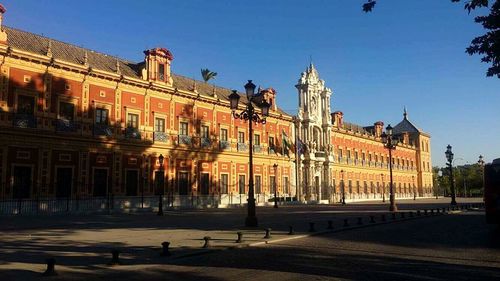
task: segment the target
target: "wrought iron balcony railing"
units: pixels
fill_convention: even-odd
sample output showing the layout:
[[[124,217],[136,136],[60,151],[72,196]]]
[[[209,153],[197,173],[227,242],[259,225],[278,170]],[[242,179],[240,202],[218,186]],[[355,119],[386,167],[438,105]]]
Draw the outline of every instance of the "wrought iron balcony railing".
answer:
[[[262,151],[262,147],[259,145],[253,145],[253,151],[256,153],[261,153]]]
[[[229,141],[226,141],[222,140],[220,141],[219,142],[219,147],[220,149],[225,150],[230,149],[230,145]]]
[[[132,127],[129,127],[125,128],[125,138],[130,139],[141,139],[141,134],[138,128]]]
[[[113,136],[113,131],[111,127],[109,126],[110,125],[97,123],[93,125],[93,135],[96,136],[106,136],[110,137]]]
[[[180,135],[179,134],[178,139],[179,144],[191,145],[192,143],[192,137],[187,135]]]
[[[36,128],[37,126],[37,120],[35,116],[34,115],[24,114],[14,114],[13,121],[13,125],[14,127],[23,128]]]
[[[248,145],[244,143],[238,143],[237,147],[238,149],[238,151],[247,151],[248,149]]]
[[[59,118],[55,120],[55,128],[56,132],[76,132],[79,128],[79,123],[76,122],[71,120]]]
[[[164,132],[159,132],[161,131],[156,132],[156,130],[153,134],[154,141],[163,142],[167,142],[168,138],[168,135]]]
[[[211,146],[212,142],[210,139],[211,138],[205,137],[201,137],[200,144],[202,148],[206,148]]]

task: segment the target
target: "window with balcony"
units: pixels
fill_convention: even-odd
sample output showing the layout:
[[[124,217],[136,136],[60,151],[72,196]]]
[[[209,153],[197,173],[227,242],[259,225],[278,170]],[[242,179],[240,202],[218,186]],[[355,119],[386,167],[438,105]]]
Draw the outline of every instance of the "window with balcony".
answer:
[[[188,135],[188,123],[186,122],[180,122],[179,129],[179,135],[183,135],[186,136]]]
[[[167,136],[165,132],[165,123],[166,123],[164,118],[156,117],[154,123],[154,140],[157,141],[163,142],[167,142]]]
[[[157,118],[159,117],[155,118],[155,132],[165,132],[165,119],[163,118]]]
[[[227,143],[228,139],[228,130],[224,128],[221,128],[220,131],[220,140],[222,141],[226,141]]]
[[[139,126],[139,115],[137,114],[130,113],[128,114],[127,115],[127,127],[129,128],[133,128],[137,129]]]
[[[108,126],[109,122],[109,110],[104,108],[96,108],[95,113],[95,122],[93,130],[94,135],[101,136],[112,136],[112,131],[110,127]]]
[[[245,143],[245,133],[243,132],[238,132],[238,143]]]
[[[107,125],[108,123],[109,110],[108,109],[100,108],[96,108],[95,123],[96,124],[100,124]]]
[[[209,127],[205,125],[201,125],[200,129],[201,145],[202,147],[206,147],[210,145],[211,143],[209,137]]]
[[[21,128],[36,128],[37,123],[35,117],[35,98],[31,96],[18,95],[17,104],[17,112],[14,117],[13,122],[13,126]]]
[[[56,130],[59,131],[65,132],[67,131],[71,132],[72,131],[76,131],[76,124],[74,123],[75,109],[75,105],[72,103],[64,102],[60,102],[59,105],[59,116],[56,123]]]
[[[260,145],[260,135],[256,134],[254,134],[254,145]]]

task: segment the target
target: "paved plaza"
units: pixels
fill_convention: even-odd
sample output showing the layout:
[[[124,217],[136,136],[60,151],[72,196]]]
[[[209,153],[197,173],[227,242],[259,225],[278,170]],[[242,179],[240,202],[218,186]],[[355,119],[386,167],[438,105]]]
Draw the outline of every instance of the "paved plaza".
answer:
[[[111,249],[119,249],[122,253],[120,271],[127,270],[135,271],[162,264],[172,264],[193,258],[210,259],[210,252],[250,246],[252,248],[284,243],[292,245],[312,234],[316,234],[332,230],[328,228],[328,220],[332,221],[333,230],[348,233],[356,233],[362,229],[381,223],[382,214],[386,215],[387,224],[405,224],[411,220],[429,220],[431,215],[409,218],[408,212],[403,220],[400,213],[394,222],[387,210],[389,204],[378,202],[345,205],[313,205],[281,206],[277,209],[270,207],[256,208],[260,226],[253,229],[242,227],[246,213],[246,208],[169,211],[162,217],[149,213],[127,215],[123,214],[109,215],[89,215],[83,216],[69,215],[29,217],[3,217],[0,229],[0,275],[7,276],[7,280],[36,280],[46,268],[45,260],[50,257],[56,258],[56,267],[62,281],[71,276],[84,276],[93,272],[113,272],[116,267],[107,266],[111,259]],[[419,210],[449,206],[449,197],[437,199],[407,200],[398,202],[400,211]],[[160,257],[161,245],[164,241],[170,242],[172,255],[168,257]],[[480,203],[481,199],[460,199],[459,203]],[[211,237],[210,248],[203,248],[205,235]],[[272,228],[271,238],[264,238],[264,228]],[[236,243],[238,230],[243,233],[243,243]],[[315,233],[310,232],[311,223],[314,223]],[[349,227],[344,227],[344,219],[348,219]],[[289,235],[290,225],[294,230],[294,235]],[[370,216],[374,217],[376,223],[370,222]]]

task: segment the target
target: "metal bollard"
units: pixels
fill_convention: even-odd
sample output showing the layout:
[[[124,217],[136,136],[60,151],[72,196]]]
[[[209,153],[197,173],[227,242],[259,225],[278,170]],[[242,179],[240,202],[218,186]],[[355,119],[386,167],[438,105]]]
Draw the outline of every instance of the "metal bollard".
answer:
[[[440,214],[440,209],[438,208],[436,208],[436,214]]]
[[[121,263],[119,257],[119,256],[121,252],[117,249],[113,249],[111,252],[112,256],[112,258],[109,264],[110,265],[120,265]]]
[[[203,248],[209,248],[211,246],[210,243],[211,238],[210,236],[206,236],[202,239],[204,239],[204,243]]]
[[[164,241],[166,242],[161,243],[162,247],[162,253],[161,251],[160,256],[169,256],[172,254],[169,252],[169,248],[170,242]]]
[[[446,208],[443,207],[442,210],[443,215],[446,211]]]
[[[424,210],[424,215],[427,216],[428,215],[428,211],[426,210]]]
[[[264,239],[270,239],[271,237],[271,230],[273,229],[269,228],[266,228],[265,230],[265,234]]]
[[[357,219],[357,223],[358,225],[362,225],[363,224],[362,219],[363,218],[359,217]]]
[[[329,220],[328,219],[328,224],[327,229],[333,229],[334,228],[333,225],[333,221]]]
[[[309,225],[309,232],[315,232],[316,231],[314,225],[316,224],[314,222],[310,222]]]
[[[344,225],[342,226],[347,227],[349,226],[348,219],[344,219]]]
[[[372,214],[370,217],[370,223],[375,223],[375,218]]]
[[[237,232],[237,238],[236,243],[241,243],[243,242],[242,237],[243,237],[243,233],[241,232]]]
[[[419,210],[417,210],[417,216],[421,216],[421,211]]]
[[[386,220],[386,216],[387,215],[383,214],[381,216],[381,221],[385,222]]]
[[[430,209],[430,214],[433,215],[434,215],[434,210],[432,209]]]
[[[288,235],[294,235],[295,234],[294,231],[293,226],[289,226],[289,230]]]
[[[409,213],[409,217],[412,218],[414,217],[413,211],[409,211],[411,212],[407,212]]]
[[[55,266],[56,262],[55,258],[48,258],[47,260],[46,258],[47,267],[46,271],[41,275],[44,276],[53,276],[57,275],[57,272],[55,270]]]
[[[405,213],[403,212],[401,212],[400,215],[403,220],[405,217]]]
[[[396,220],[396,213],[392,213],[392,220]]]

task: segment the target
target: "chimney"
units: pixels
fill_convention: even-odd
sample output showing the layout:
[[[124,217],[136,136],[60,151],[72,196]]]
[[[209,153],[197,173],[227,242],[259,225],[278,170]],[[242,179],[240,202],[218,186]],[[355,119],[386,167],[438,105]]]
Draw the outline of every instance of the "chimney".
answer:
[[[3,26],[3,16],[6,11],[6,9],[0,3],[0,44],[7,44],[7,34],[4,29]]]
[[[383,129],[384,123],[382,121],[378,121],[374,123],[374,129],[375,135],[376,137],[380,137],[383,131]]]
[[[334,126],[338,128],[342,128],[343,126],[343,113],[340,111],[336,111],[332,113],[331,112],[331,116],[333,125]]]
[[[276,97],[276,91],[272,88],[268,88],[266,89],[260,91],[260,92],[262,95],[264,100],[266,100],[270,105],[270,110],[275,111],[277,110]]]

